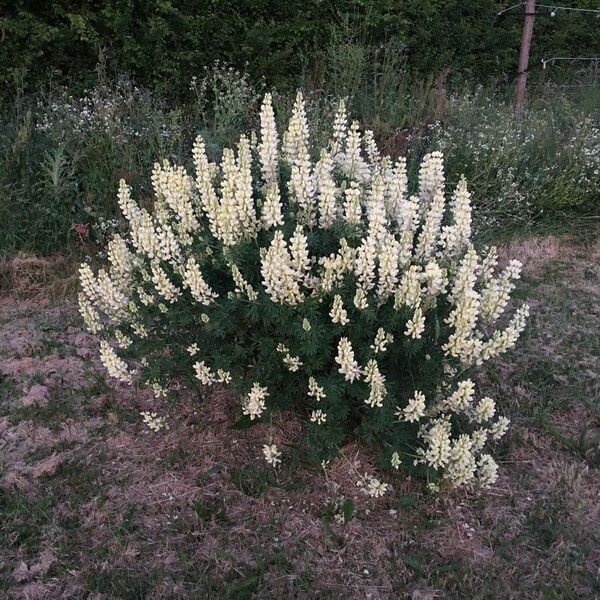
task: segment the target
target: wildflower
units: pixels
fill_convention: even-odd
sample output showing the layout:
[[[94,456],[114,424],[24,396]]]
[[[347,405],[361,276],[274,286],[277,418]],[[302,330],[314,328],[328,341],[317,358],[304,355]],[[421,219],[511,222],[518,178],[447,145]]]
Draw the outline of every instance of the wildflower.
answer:
[[[419,192],[421,200],[427,205],[436,193],[443,190],[445,181],[443,165],[443,154],[437,151],[424,155],[419,172]]]
[[[375,269],[375,262],[377,254],[377,246],[376,239],[370,235],[364,238],[358,249],[357,256],[355,260],[354,273],[358,281],[358,285],[365,292],[374,287]]]
[[[351,343],[347,338],[343,337],[339,340],[338,347],[338,352],[335,360],[340,366],[338,370],[340,373],[344,375],[346,380],[352,382],[356,379],[360,379],[362,373],[360,368],[354,357],[354,352]]]
[[[280,343],[277,347],[277,351],[284,354],[283,362],[291,372],[297,372],[303,364],[299,357],[290,355],[289,350],[285,345]]]
[[[362,222],[361,193],[359,186],[357,182],[352,181],[349,187],[344,191],[345,197],[343,208],[343,213],[345,221],[352,225],[358,225]]]
[[[231,383],[232,379],[230,372],[219,368],[216,375],[215,380],[220,383],[223,383],[227,384]]]
[[[353,299],[353,305],[360,310],[364,310],[368,307],[368,303],[367,298],[365,292],[362,288],[357,288],[355,295]]]
[[[497,479],[498,465],[489,454],[482,454],[477,462],[477,470],[476,475],[478,483],[481,487],[487,487],[493,484]]]
[[[511,293],[515,287],[513,281],[519,279],[522,264],[518,261],[512,260],[503,272],[499,276],[488,281],[487,285],[482,292],[480,313],[483,320],[488,323],[494,322],[503,312],[508,303]]]
[[[423,226],[415,250],[415,256],[419,259],[423,261],[431,257],[435,250],[440,233],[440,229],[444,213],[445,205],[444,195],[442,190],[437,190],[433,196],[428,208]]]
[[[344,100],[342,98],[339,102],[337,110],[334,118],[333,131],[333,141],[331,144],[331,151],[333,156],[336,156],[341,150],[346,137],[347,128],[347,114]]]
[[[255,302],[258,298],[258,294],[248,282],[244,278],[238,267],[234,263],[230,263],[229,265],[232,275],[233,280],[235,285],[235,293],[244,293],[251,302]]]
[[[308,395],[314,398],[318,403],[321,399],[326,397],[323,387],[319,386],[315,378],[311,376],[309,379],[308,387],[309,387]]]
[[[400,283],[395,293],[394,302],[394,307],[397,311],[405,305],[412,308],[415,308],[420,305],[422,292],[421,283],[421,271],[420,267],[416,265],[412,265],[403,275]]]
[[[290,356],[288,353],[283,359],[284,364],[288,367],[289,371],[294,372],[298,371],[303,364],[297,356]]]
[[[393,452],[391,458],[391,465],[394,469],[398,470],[401,464],[401,461],[400,456],[398,452]]]
[[[166,397],[167,395],[168,389],[161,385],[157,382],[152,382],[151,385],[154,394],[156,398]]]
[[[425,415],[426,401],[425,395],[421,391],[416,390],[413,397],[409,401],[406,407],[403,408],[397,407],[396,414],[400,420],[411,422],[417,421]]]
[[[469,379],[467,379],[458,383],[456,392],[454,392],[443,402],[444,408],[456,412],[467,412],[471,407],[474,395],[475,384]]]
[[[181,294],[181,291],[170,281],[168,276],[159,263],[155,262],[151,264],[152,276],[152,282],[154,283],[156,290],[164,299],[170,303],[174,303]]]
[[[484,397],[473,407],[471,416],[471,420],[477,423],[481,423],[490,419],[494,416],[495,412],[495,403],[493,399],[488,397]]]
[[[261,140],[258,149],[260,159],[262,176],[265,184],[269,185],[277,181],[278,171],[277,159],[278,155],[278,145],[279,141],[272,104],[272,99],[271,94],[267,93],[264,97],[260,113],[261,133]]]
[[[266,409],[266,399],[269,395],[267,388],[261,386],[255,382],[252,387],[243,404],[243,414],[250,416],[251,421],[257,418],[259,418]]]
[[[164,428],[168,429],[169,427],[167,423],[165,418],[158,416],[156,412],[144,411],[140,413],[145,424],[154,432],[158,432]]]
[[[81,315],[87,328],[90,332],[95,334],[100,332],[103,328],[100,319],[100,315],[95,309],[93,305],[86,297],[84,293],[78,293],[79,310]]]
[[[376,498],[383,496],[390,488],[389,484],[382,482],[376,478],[366,474],[357,482],[357,486],[360,487],[365,494],[371,497]]]
[[[131,382],[132,378],[132,373],[123,359],[121,359],[106,341],[102,340],[100,343],[100,358],[102,363],[105,367],[111,377],[123,382]]]
[[[472,447],[474,451],[480,451],[484,447],[488,437],[488,430],[484,428],[480,428],[474,431],[473,431],[471,435],[471,439]]]
[[[273,444],[270,445],[266,444],[263,447],[263,452],[266,462],[276,468],[281,462],[281,452],[278,450],[277,445]]]
[[[379,264],[378,275],[379,285],[378,283],[377,295],[382,303],[391,295],[395,292],[398,280],[399,260],[399,244],[394,237],[389,232],[384,234],[378,255]]]
[[[446,466],[450,459],[451,446],[450,433],[450,423],[444,419],[432,420],[431,426],[426,426],[421,430],[420,435],[423,439],[426,445],[425,449],[419,448],[417,451],[420,457],[416,462],[424,462],[435,469]]]
[[[277,231],[270,246],[261,261],[261,273],[263,277],[263,284],[266,291],[274,302],[286,303],[292,305],[296,304],[303,299],[303,295],[300,289],[298,273],[292,264],[292,260],[282,233]],[[302,258],[297,255],[297,259]],[[297,247],[297,251],[301,250]]]
[[[196,378],[204,385],[209,386],[213,384],[215,380],[214,375],[209,367],[205,363],[205,361],[199,361],[194,364],[194,369],[196,373]]]
[[[493,439],[497,440],[504,436],[508,429],[510,421],[507,417],[501,416],[498,420],[489,427],[489,432]]]
[[[281,226],[284,224],[283,219],[281,202],[279,189],[276,183],[272,183],[267,186],[265,194],[265,199],[262,207],[261,216],[261,224],[264,229],[268,229],[272,227]]]
[[[443,228],[441,238],[441,246],[443,254],[451,256],[467,245],[471,236],[471,196],[467,188],[467,184],[466,179],[462,176],[454,193],[451,205],[453,224]]]
[[[414,339],[420,339],[425,329],[425,318],[422,311],[421,307],[417,306],[415,310],[412,318],[407,322],[406,326],[405,335]]]
[[[333,166],[333,162],[330,154],[323,150],[320,159],[316,167],[316,186],[318,198],[319,226],[324,229],[330,228],[337,217],[337,199],[336,201],[337,189],[332,174]]]
[[[448,282],[445,269],[441,268],[435,260],[430,260],[425,266],[423,272],[423,278],[426,284],[426,294],[430,297],[435,297],[444,292]]]
[[[218,296],[205,281],[200,271],[198,264],[194,258],[190,257],[186,264],[184,276],[184,281],[195,300],[204,305],[208,305]]]
[[[452,442],[452,446],[449,457],[449,463],[445,471],[444,477],[450,481],[454,487],[461,485],[473,479],[477,466],[475,458],[472,452],[472,439],[466,434],[461,434],[457,439]]]
[[[347,311],[343,308],[343,304],[342,299],[340,295],[335,295],[332,308],[329,314],[333,323],[338,323],[343,326],[347,324],[349,320],[347,316]]]
[[[115,338],[120,348],[127,349],[132,345],[133,341],[130,337],[123,333],[121,330],[117,329],[115,332]]]
[[[364,402],[373,408],[376,407],[381,408],[383,405],[383,400],[387,393],[384,385],[385,381],[385,376],[380,371],[377,362],[374,360],[369,360],[365,368],[365,381],[369,384],[370,388],[369,396]]]
[[[387,333],[384,329],[380,327],[377,331],[376,335],[374,339],[374,343],[369,346],[376,353],[384,353],[387,349],[388,344],[393,343],[394,337],[391,333]]]
[[[313,410],[310,417],[310,421],[315,423],[318,425],[324,424],[325,423],[327,418],[327,414],[321,410],[320,409],[318,410]]]
[[[302,323],[302,327],[304,331],[308,332],[310,331],[312,327],[310,321],[306,318],[304,318]]]

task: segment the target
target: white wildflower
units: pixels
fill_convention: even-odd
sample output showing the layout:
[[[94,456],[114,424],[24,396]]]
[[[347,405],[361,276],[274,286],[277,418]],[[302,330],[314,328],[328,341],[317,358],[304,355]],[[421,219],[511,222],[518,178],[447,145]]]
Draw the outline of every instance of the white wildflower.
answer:
[[[481,454],[477,462],[477,471],[476,475],[478,483],[481,487],[487,487],[493,484],[497,479],[498,466],[494,459],[488,454]]]
[[[112,347],[104,339],[100,343],[100,358],[102,363],[107,370],[110,376],[120,381],[128,383],[132,382],[132,374],[124,360],[118,356]]]
[[[266,409],[266,399],[269,395],[266,387],[263,387],[259,384],[255,382],[252,386],[251,390],[248,394],[243,404],[243,414],[250,416],[251,421],[258,417],[259,418]]]
[[[327,414],[321,410],[319,409],[317,410],[313,410],[310,417],[310,421],[316,423],[317,425],[321,425],[325,423],[327,418]]]
[[[371,497],[376,498],[383,496],[390,488],[389,484],[382,482],[376,478],[367,474],[366,474],[357,482],[357,486],[367,495]]]
[[[319,386],[315,378],[311,376],[309,377],[308,388],[309,386],[308,396],[313,397],[318,403],[321,399],[326,397],[323,387]]]
[[[364,371],[365,375],[365,380],[370,386],[369,397],[365,401],[366,404],[373,408],[377,407],[380,408],[383,406],[383,400],[387,393],[385,386],[385,376],[380,371],[376,360],[370,359],[367,364]]]
[[[260,110],[261,140],[258,147],[258,153],[260,158],[261,170],[264,183],[268,185],[275,183],[278,177],[278,166],[277,162],[279,138],[276,126],[272,103],[272,98],[270,93],[266,93]]]
[[[349,321],[346,310],[344,309],[342,300],[341,296],[336,294],[334,297],[332,308],[329,314],[333,323],[338,323],[342,325],[342,326],[346,325]]]
[[[140,414],[142,417],[144,423],[154,432],[158,432],[164,428],[169,429],[168,425],[166,421],[165,417],[158,416],[156,412],[143,411]]]
[[[405,335],[414,339],[420,339],[425,329],[425,318],[422,311],[421,307],[417,306],[413,314],[413,317],[407,322],[405,331]]]
[[[503,437],[508,430],[508,428],[510,421],[507,417],[500,416],[497,421],[490,426],[488,431],[494,440],[498,440]]]
[[[398,416],[399,420],[403,420],[407,422],[414,422],[419,420],[425,416],[426,402],[426,397],[421,391],[416,390],[413,397],[409,399],[408,404],[404,408],[396,407],[397,409],[395,415]]]
[[[380,327],[377,331],[376,335],[374,339],[374,343],[369,346],[376,353],[382,353],[386,351],[388,344],[393,343],[394,337],[392,333],[387,333],[384,329]]]
[[[490,419],[493,417],[496,411],[495,407],[495,403],[493,399],[489,397],[484,397],[473,407],[472,412],[470,416],[471,420],[476,423],[481,423]]]
[[[265,444],[262,449],[266,462],[272,466],[277,467],[281,462],[281,452],[278,450],[277,445],[273,444],[269,445]]]
[[[343,337],[339,340],[338,347],[338,352],[335,360],[340,366],[338,370],[340,373],[344,375],[346,380],[352,383],[356,379],[360,379],[361,375],[361,370],[357,362],[354,357],[354,353],[351,342],[347,338]]]
[[[194,258],[190,257],[186,263],[183,281],[190,291],[195,300],[204,305],[208,305],[219,296],[214,292],[206,282],[203,277],[198,264]]]

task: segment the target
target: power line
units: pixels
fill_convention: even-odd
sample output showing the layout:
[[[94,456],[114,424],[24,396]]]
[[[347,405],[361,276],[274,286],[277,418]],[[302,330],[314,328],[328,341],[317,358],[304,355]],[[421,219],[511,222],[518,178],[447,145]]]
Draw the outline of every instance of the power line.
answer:
[[[593,9],[573,7],[558,6],[552,5],[539,4],[538,6],[542,8],[547,8],[551,9],[550,16],[555,16],[557,10],[572,11],[583,12],[600,14],[600,9]]]
[[[520,7],[525,3],[523,2],[518,3],[520,4],[516,4],[505,9],[504,9],[497,13],[497,16],[500,16],[505,13],[512,10],[512,9]]]
[[[547,63],[552,63],[553,65],[555,61],[600,61],[600,57],[550,57],[552,58],[543,59],[541,60],[542,64],[542,68],[545,69]]]
[[[600,14],[600,9],[594,9],[575,7],[563,6],[540,4],[537,5],[538,8],[546,8],[550,9],[550,16],[556,16],[557,11],[561,10],[564,11],[570,11]],[[521,2],[511,6],[498,12],[496,16],[500,16],[516,8],[523,6],[526,2]]]

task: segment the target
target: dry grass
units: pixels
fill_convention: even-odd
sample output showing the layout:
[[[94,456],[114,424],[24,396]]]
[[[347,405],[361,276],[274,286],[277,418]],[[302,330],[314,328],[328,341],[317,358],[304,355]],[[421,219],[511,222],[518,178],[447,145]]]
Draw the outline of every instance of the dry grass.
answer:
[[[93,337],[82,332],[74,305],[46,299],[44,276],[27,276],[23,288],[39,295],[32,300],[10,294],[0,300],[2,323],[0,338],[0,511],[0,597],[32,599],[85,598],[327,598],[416,599],[453,598],[590,598],[600,594],[600,482],[599,415],[600,379],[600,246],[546,238],[510,246],[507,254],[526,257],[526,273],[520,293],[535,306],[532,323],[518,352],[482,375],[480,385],[498,398],[515,422],[510,437],[500,450],[502,469],[499,483],[487,493],[461,492],[428,497],[421,483],[397,475],[392,493],[375,502],[358,495],[355,473],[371,470],[368,449],[349,446],[324,474],[309,468],[303,458],[301,427],[293,418],[277,423],[275,440],[291,457],[277,473],[266,466],[259,455],[264,433],[260,427],[233,433],[234,402],[222,393],[204,399],[186,395],[174,411],[143,391],[106,385],[96,361]],[[169,415],[169,431],[157,435],[144,428],[138,411],[150,409]],[[351,499],[355,515],[343,526],[332,519],[333,505]],[[52,267],[39,265],[32,270],[44,273]]]
[[[8,294],[19,299],[29,298],[64,297],[73,294],[77,287],[77,279],[75,266],[72,258],[62,255],[56,255],[49,257],[42,257],[25,253],[19,253],[13,258],[0,261],[0,293]]]

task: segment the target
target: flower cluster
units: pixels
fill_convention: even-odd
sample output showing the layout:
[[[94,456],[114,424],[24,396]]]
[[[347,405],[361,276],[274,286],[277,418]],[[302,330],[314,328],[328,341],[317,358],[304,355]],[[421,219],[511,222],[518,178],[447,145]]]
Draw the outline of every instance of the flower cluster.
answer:
[[[298,93],[287,130],[280,137],[270,94],[262,102],[259,132],[241,136],[236,148],[225,149],[216,163],[200,136],[193,145],[194,175],[166,162],[155,165],[152,175],[155,203],[151,210],[137,203],[123,181],[117,195],[129,235],[115,236],[107,248],[108,263],[95,274],[87,264],[81,267],[80,311],[88,329],[102,338],[99,355],[109,374],[121,381],[149,384],[158,396],[182,383],[193,386],[224,386],[239,397],[242,425],[268,421],[275,410],[294,410],[306,416],[308,441],[321,460],[351,433],[380,444],[388,468],[419,472],[435,487],[494,483],[498,470],[488,448],[507,431],[508,424],[491,397],[478,398],[469,371],[513,347],[525,326],[529,307],[522,305],[509,314],[510,296],[520,275],[520,262],[513,260],[500,271],[494,247],[479,254],[472,242],[471,194],[463,177],[448,195],[442,153],[426,154],[419,169],[418,190],[410,196],[406,160],[381,156],[371,132],[361,132],[357,122],[349,123],[345,104],[340,102],[334,121],[331,140],[326,148],[313,149],[303,97]],[[378,498],[390,486],[369,475],[359,482],[366,494]],[[281,453],[274,444],[264,445],[264,457],[273,467],[281,462]]]

